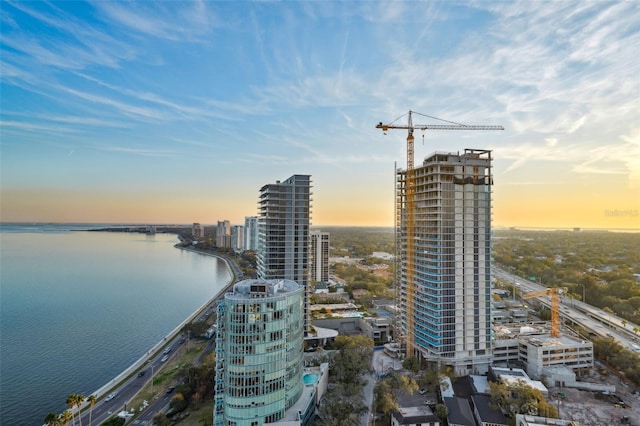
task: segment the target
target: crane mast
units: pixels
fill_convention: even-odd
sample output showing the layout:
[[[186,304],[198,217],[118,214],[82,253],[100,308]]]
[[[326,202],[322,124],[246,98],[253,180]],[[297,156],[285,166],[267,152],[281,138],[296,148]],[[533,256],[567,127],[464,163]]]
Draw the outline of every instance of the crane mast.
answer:
[[[551,335],[554,337],[560,337],[560,327],[559,304],[559,295],[569,292],[567,287],[555,287],[553,288],[548,288],[523,295],[521,299],[529,299],[544,296],[549,296],[551,301]]]
[[[406,269],[405,273],[406,299],[406,335],[401,335],[400,340],[405,342],[406,356],[413,356],[415,351],[414,326],[415,292],[414,267],[414,251],[415,191],[414,150],[414,130],[505,130],[501,125],[466,125],[439,119],[409,110],[407,116],[407,125],[393,124],[403,116],[388,124],[378,123],[375,128],[382,129],[386,136],[388,129],[406,129],[408,133],[406,141],[406,156],[405,199],[405,222],[406,226],[405,241],[405,259]],[[425,124],[413,125],[413,114],[417,114],[449,123],[450,124]]]

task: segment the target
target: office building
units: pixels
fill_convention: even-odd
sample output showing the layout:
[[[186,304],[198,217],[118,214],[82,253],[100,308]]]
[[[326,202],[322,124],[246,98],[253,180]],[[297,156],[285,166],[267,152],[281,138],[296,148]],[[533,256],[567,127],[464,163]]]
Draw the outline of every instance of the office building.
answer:
[[[220,248],[231,248],[231,226],[228,220],[223,221],[218,221],[216,229],[216,246]]]
[[[278,181],[274,184],[267,184],[260,189],[259,204],[259,231],[257,261],[257,271],[258,277],[266,280],[275,279],[291,279],[305,288],[304,306],[305,318],[305,334],[309,329],[309,290],[308,286],[309,274],[309,235],[311,204],[311,180],[309,175],[295,175],[282,182]]]
[[[452,366],[457,375],[486,373],[491,362],[491,190],[492,186],[491,151],[467,149],[462,153],[435,153],[425,158],[422,164],[413,169],[413,180],[407,178],[407,170],[398,170],[396,174],[396,231],[399,287],[397,297],[400,308],[397,326],[400,332],[398,339],[413,352],[406,355],[415,355]],[[413,194],[413,202],[408,203],[407,194]]]
[[[329,233],[317,231],[312,231],[310,235],[311,241],[310,253],[311,273],[311,281],[327,283],[329,279]]]
[[[244,249],[249,250],[256,251],[258,247],[258,220],[257,216],[245,216],[244,245]]]
[[[254,426],[277,422],[285,418],[286,411],[297,403],[303,393],[303,340],[304,312],[303,308],[304,288],[291,280],[267,280],[254,279],[237,282],[233,287],[233,291],[226,294],[217,309],[216,374],[214,416],[214,425]],[[311,406],[311,413],[316,404],[306,404]],[[306,412],[307,408],[299,409]]]

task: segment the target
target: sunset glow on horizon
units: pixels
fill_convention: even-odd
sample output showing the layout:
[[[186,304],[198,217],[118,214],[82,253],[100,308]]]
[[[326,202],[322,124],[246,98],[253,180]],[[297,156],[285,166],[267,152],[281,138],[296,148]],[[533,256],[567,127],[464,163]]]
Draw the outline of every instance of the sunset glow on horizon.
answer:
[[[458,123],[504,126],[505,131],[467,132],[429,130],[415,133],[415,164],[434,151],[455,152],[470,148],[493,150],[493,227],[640,229],[640,3],[630,1],[504,2],[494,1],[463,3],[440,1],[408,2],[43,2],[5,1],[2,13],[0,127],[0,220],[4,222],[212,224],[222,219],[243,225],[245,216],[257,216],[259,188],[295,174],[311,174],[313,187],[312,222],[314,226],[394,226],[394,167],[406,168],[406,131],[390,130],[386,136],[374,125],[391,122],[411,110]],[[413,124],[443,124],[418,115]]]

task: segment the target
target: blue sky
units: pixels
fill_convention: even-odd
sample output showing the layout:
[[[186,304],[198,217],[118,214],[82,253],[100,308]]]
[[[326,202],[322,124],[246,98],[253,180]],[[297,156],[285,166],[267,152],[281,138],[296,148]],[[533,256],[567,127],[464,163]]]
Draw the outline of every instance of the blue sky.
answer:
[[[313,223],[317,225],[393,225],[393,162],[405,168],[405,133],[399,130],[384,136],[374,125],[393,120],[410,110],[464,124],[501,124],[503,132],[434,131],[416,134],[416,162],[433,151],[456,151],[471,147],[494,150],[494,222],[496,226],[572,226],[640,229],[640,1],[451,1],[185,2],[171,1],[1,2],[1,220],[6,221],[188,223],[211,223],[225,219],[242,224],[244,216],[256,214],[259,187],[296,174],[312,174],[314,188]]]

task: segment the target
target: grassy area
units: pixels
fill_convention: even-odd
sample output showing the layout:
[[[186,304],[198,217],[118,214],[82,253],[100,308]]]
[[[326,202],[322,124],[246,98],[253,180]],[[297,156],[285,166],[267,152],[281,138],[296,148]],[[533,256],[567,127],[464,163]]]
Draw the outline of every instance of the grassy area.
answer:
[[[214,401],[207,401],[198,405],[197,409],[187,409],[185,413],[189,415],[187,415],[175,423],[176,425],[185,426],[207,426],[212,424],[213,420],[213,413]]]

